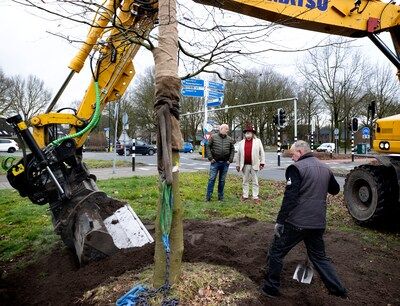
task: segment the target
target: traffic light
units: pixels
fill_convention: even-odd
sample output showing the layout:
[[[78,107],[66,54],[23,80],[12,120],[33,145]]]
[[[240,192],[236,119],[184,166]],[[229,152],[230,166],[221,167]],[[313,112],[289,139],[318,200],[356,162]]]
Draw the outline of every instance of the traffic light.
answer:
[[[352,131],[357,131],[358,129],[358,119],[356,118],[352,118]]]
[[[284,109],[280,108],[278,110],[277,116],[278,114],[278,124],[281,128],[282,127],[285,125],[286,121],[286,114]]]
[[[370,101],[372,102],[368,105],[367,118],[367,124],[370,124],[370,119],[371,121],[371,126],[372,124],[375,116],[376,108],[376,102],[374,101]]]

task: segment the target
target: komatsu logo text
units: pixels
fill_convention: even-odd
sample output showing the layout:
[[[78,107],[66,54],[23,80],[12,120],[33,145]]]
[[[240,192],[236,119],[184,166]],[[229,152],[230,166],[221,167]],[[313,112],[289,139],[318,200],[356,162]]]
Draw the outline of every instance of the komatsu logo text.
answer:
[[[270,1],[277,2],[279,3],[292,5],[294,6],[305,7],[309,9],[314,9],[316,8],[321,11],[326,11],[328,7],[328,0],[267,0]]]

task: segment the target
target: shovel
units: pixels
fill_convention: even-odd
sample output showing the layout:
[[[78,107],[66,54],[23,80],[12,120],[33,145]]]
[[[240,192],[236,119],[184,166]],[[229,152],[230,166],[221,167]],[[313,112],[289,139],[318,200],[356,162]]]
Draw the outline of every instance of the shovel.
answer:
[[[294,273],[293,278],[299,282],[306,284],[310,284],[312,280],[313,274],[314,276],[314,271],[309,260],[308,256],[307,256],[304,262],[297,265],[297,266]]]

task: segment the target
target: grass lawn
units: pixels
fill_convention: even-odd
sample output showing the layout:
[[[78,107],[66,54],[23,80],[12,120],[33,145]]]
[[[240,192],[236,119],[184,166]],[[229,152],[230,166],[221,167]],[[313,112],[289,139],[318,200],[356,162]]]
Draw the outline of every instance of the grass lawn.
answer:
[[[205,220],[242,217],[247,216],[261,221],[274,222],[283,196],[284,183],[271,181],[260,180],[260,185],[262,204],[256,205],[250,201],[242,204],[239,200],[241,193],[241,178],[234,175],[228,176],[225,188],[225,202],[214,200],[210,202],[204,202],[205,192],[208,175],[206,172],[180,173],[180,194],[185,208],[184,219],[200,219]],[[47,205],[41,206],[31,204],[27,198],[21,198],[15,190],[0,190],[0,260],[7,261],[28,251],[35,253],[42,251],[59,240],[53,231]],[[154,220],[158,195],[158,189],[157,176],[149,177],[136,177],[106,180],[98,182],[98,186],[110,196],[119,199],[127,201],[142,220]],[[399,244],[398,234],[387,234],[356,226],[351,219],[343,203],[343,195],[329,197],[328,219],[329,229],[358,233],[362,239],[369,243],[374,243],[389,247],[394,243]]]

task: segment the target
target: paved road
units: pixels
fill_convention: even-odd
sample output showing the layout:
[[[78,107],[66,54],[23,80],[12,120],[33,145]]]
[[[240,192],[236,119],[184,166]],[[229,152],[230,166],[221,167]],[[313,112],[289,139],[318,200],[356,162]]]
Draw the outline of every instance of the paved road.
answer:
[[[116,168],[115,174],[112,168],[94,169],[91,170],[100,180],[119,177],[129,177],[133,175],[153,175],[157,174],[156,163],[156,156],[142,156],[140,155],[136,157],[136,162],[141,164],[144,166],[136,166],[136,171],[132,172],[131,167]],[[265,169],[260,172],[260,177],[265,179],[278,180],[285,180],[284,175],[286,167],[292,163],[291,158],[281,157],[281,166],[277,167],[277,160],[276,153],[266,152],[266,160],[267,164]],[[198,153],[181,153],[181,172],[202,171],[209,171],[209,162],[201,157]],[[353,163],[347,160],[331,160],[323,161],[326,163],[333,169],[335,173],[340,173],[343,175],[337,175],[336,177],[343,190],[344,180],[343,174],[350,170],[355,166],[366,162],[368,160],[360,159]],[[83,157],[86,159],[96,159],[111,160],[115,157],[113,153],[85,152]],[[0,176],[0,189],[11,188],[5,176]],[[234,164],[230,166],[230,173],[238,175]],[[117,160],[131,160],[131,157],[117,156]]]

